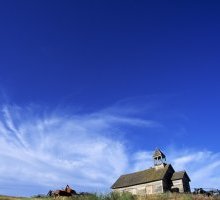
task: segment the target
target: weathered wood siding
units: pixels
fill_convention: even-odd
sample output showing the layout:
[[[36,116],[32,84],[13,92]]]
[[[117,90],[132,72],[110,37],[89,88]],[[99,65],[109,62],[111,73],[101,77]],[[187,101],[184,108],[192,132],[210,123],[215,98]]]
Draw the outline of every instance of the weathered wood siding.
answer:
[[[181,178],[180,180],[176,180],[172,181],[173,183],[172,189],[173,188],[178,188],[180,193],[183,193],[184,191],[183,182]]]
[[[190,189],[189,180],[186,178],[182,178],[184,179],[181,179],[177,180],[173,181],[172,180],[173,184],[172,188],[178,188],[180,193],[186,192],[190,192],[191,191]]]
[[[135,195],[139,195],[154,194],[162,193],[164,192],[163,189],[163,181],[161,180],[162,181],[157,181],[149,183],[136,185],[135,186],[123,187],[124,188],[113,189],[113,191],[120,192],[129,192]]]

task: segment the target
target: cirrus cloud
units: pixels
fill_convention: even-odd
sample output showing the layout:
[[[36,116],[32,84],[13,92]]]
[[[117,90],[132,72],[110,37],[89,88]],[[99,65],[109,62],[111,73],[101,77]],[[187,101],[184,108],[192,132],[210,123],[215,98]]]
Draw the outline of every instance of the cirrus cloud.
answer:
[[[1,193],[13,195],[29,195],[42,192],[44,193],[51,189],[59,188],[68,184],[72,186],[78,191],[107,191],[117,178],[122,174],[145,169],[152,166],[152,154],[153,150],[146,147],[146,151],[131,150],[127,147],[132,143],[127,137],[125,128],[134,127],[150,128],[160,126],[160,122],[134,117],[130,117],[127,113],[120,115],[117,108],[117,113],[104,111],[87,114],[74,114],[69,115],[59,112],[44,112],[42,108],[30,106],[23,108],[18,106],[2,105],[0,117],[0,183]],[[187,149],[175,151],[168,148],[165,150],[168,159],[173,165],[176,170],[182,170],[186,169],[192,180],[192,186],[209,187],[219,187],[218,182],[220,175],[220,154],[204,150],[197,150]],[[205,177],[206,182],[202,181]]]

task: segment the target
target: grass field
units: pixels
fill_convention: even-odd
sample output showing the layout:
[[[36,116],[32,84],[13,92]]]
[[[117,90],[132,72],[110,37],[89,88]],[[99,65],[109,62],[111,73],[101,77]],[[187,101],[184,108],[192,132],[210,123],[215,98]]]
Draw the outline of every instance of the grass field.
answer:
[[[120,195],[116,193],[108,193],[110,194],[100,195],[95,195],[97,194],[85,196],[64,197],[59,197],[56,199],[63,200],[220,200],[220,196],[213,197],[209,197],[201,195],[183,194],[175,194],[167,193],[158,195],[138,196],[134,196],[128,193],[126,194]],[[4,196],[0,196],[0,200],[54,200],[54,198],[50,197],[37,198],[29,197],[16,197]]]

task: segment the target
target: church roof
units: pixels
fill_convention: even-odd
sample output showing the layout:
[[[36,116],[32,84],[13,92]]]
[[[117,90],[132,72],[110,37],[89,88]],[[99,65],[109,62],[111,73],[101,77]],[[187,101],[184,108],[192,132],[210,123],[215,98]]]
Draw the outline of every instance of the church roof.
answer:
[[[160,169],[150,168],[149,169],[133,173],[120,176],[117,181],[113,184],[111,188],[113,189],[125,187],[135,185],[152,182],[154,181],[163,180],[167,172],[170,170],[174,171],[171,165],[169,164],[167,165],[165,165],[165,167]]]
[[[185,172],[187,171],[178,171],[180,172],[175,172],[172,177],[171,179],[172,181],[182,179],[185,177],[190,181],[190,179],[187,173]]]
[[[166,156],[165,155],[160,149],[156,149],[153,155],[153,158],[161,156],[161,158],[165,158]]]

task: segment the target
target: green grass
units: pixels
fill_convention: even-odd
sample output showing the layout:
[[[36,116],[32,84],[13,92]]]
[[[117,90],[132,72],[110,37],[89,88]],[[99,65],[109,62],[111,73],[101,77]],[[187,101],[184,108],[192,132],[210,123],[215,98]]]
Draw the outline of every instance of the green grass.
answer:
[[[117,194],[119,193],[111,193],[103,195],[99,194],[100,195],[96,194],[83,196],[63,197],[60,197],[56,199],[59,200],[220,200],[220,196],[218,197],[208,197],[200,195],[184,194],[174,194],[168,193],[156,195],[136,196],[134,196],[129,193]],[[0,200],[54,200],[54,198],[52,197],[37,198],[29,197],[31,198],[23,197],[14,197],[4,196],[0,196]]]

